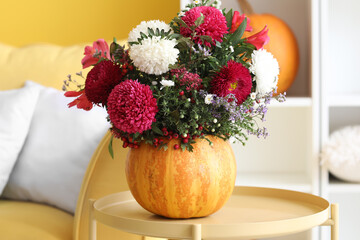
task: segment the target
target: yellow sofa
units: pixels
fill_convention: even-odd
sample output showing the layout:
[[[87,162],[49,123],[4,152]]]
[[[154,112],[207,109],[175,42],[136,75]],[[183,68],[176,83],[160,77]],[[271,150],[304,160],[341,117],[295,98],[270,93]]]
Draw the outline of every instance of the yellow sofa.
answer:
[[[40,0],[34,1],[21,0],[2,2],[2,13],[0,17],[0,91],[19,88],[23,86],[26,80],[32,80],[45,86],[61,89],[63,81],[69,73],[73,74],[81,70],[80,60],[83,56],[83,45],[63,47],[49,44],[43,44],[27,45],[38,42],[58,44],[63,46],[77,43],[94,41],[99,38],[112,39],[111,37],[126,38],[129,31],[143,20],[159,19],[169,22],[179,10],[180,1],[155,0],[151,1],[141,0],[136,2],[121,0],[106,0],[101,2],[93,0],[82,0],[76,1],[70,0],[54,1]],[[110,158],[107,148],[110,135],[106,134],[93,156],[86,171],[74,216],[58,209],[38,203],[23,202],[0,199],[0,240],[71,240],[88,239],[88,198],[96,199],[111,193],[126,190],[127,186],[124,175],[124,158],[127,152],[120,146],[120,142],[114,140],[115,160]],[[127,234],[98,223],[98,239],[122,239],[129,240],[142,238],[135,235]]]
[[[95,152],[88,166],[82,185],[77,204],[75,216],[58,209],[43,204],[15,201],[0,199],[0,239],[9,240],[26,240],[30,239],[43,240],[73,240],[88,239],[88,198],[97,199],[105,195],[116,192],[128,190],[124,173],[124,159],[127,151],[120,146],[121,142],[114,140],[115,160],[110,157],[107,146],[111,135],[107,133]],[[62,80],[66,78],[67,74],[78,72],[81,68],[80,60],[83,56],[83,45],[66,47],[44,44],[30,45],[26,47],[17,48],[0,43],[0,71],[1,75],[0,90],[16,89],[22,87],[25,81],[29,79],[45,86],[52,87],[59,89],[62,87]],[[141,239],[141,237],[121,232],[102,225],[98,223],[98,233],[99,239]]]

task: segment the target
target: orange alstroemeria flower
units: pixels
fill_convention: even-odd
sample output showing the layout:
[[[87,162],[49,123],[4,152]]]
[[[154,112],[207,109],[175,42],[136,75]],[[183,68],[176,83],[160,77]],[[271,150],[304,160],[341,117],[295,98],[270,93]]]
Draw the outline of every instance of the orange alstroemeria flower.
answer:
[[[238,28],[244,20],[246,16],[245,15],[245,14],[240,15],[238,11],[235,11],[233,16],[231,30],[230,28],[230,33],[234,33]],[[250,20],[247,16],[247,25],[245,31],[251,32],[253,30],[251,26],[248,24],[250,24]]]
[[[270,39],[268,35],[268,31],[267,24],[261,31],[253,35],[248,37],[245,42],[254,45],[258,50],[263,48],[269,41]]]
[[[83,66],[83,70],[84,69],[97,63],[101,57],[102,58],[111,59],[110,54],[109,47],[107,43],[104,39],[99,39],[93,43],[93,46],[86,46],[84,50],[84,55],[85,55],[81,62]]]
[[[88,100],[85,94],[85,90],[84,89],[80,91],[67,91],[64,95],[67,97],[78,97],[73,101],[68,104],[68,106],[69,108],[75,106],[77,106],[77,108],[86,110],[87,111],[91,110],[93,106],[93,103]]]

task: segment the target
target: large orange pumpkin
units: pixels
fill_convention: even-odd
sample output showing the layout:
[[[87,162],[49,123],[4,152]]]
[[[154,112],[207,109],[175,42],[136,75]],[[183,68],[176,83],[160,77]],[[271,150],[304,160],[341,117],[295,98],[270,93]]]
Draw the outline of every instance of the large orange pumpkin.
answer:
[[[171,218],[184,218],[201,217],[209,215],[220,209],[228,199],[232,193],[234,187],[236,175],[236,163],[233,151],[229,143],[215,137],[210,136],[208,137],[213,143],[212,147],[206,139],[197,139],[192,152],[179,150],[176,150],[172,147],[180,141],[178,140],[171,140],[168,144],[168,150],[159,150],[147,144],[141,144],[138,149],[130,149],[126,162],[126,175],[129,187],[135,199],[142,207],[151,212],[159,215]]]
[[[299,50],[296,38],[289,26],[285,22],[279,18],[271,14],[255,14],[249,4],[246,0],[238,0],[243,11],[250,19],[250,24],[253,28],[253,32],[245,32],[244,37],[248,37],[260,31],[267,25],[269,30],[268,33],[270,40],[269,42],[264,48],[273,54],[276,59],[278,60],[280,68],[280,73],[278,83],[278,93],[282,93],[286,91],[292,84],[296,77],[298,71],[299,63]]]

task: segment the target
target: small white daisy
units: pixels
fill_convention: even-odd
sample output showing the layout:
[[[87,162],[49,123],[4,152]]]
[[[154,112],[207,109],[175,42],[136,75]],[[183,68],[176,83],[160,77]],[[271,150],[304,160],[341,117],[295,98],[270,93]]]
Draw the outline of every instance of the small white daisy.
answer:
[[[255,92],[253,92],[250,94],[250,98],[253,100],[255,100],[257,95]]]
[[[160,89],[161,90],[165,87],[170,87],[175,85],[175,83],[171,80],[161,80],[160,82],[162,86]]]
[[[218,8],[216,9],[221,9],[221,0],[215,0],[213,4],[214,4],[214,7]]]
[[[207,104],[211,104],[214,96],[214,94],[207,94],[205,97],[205,103]]]

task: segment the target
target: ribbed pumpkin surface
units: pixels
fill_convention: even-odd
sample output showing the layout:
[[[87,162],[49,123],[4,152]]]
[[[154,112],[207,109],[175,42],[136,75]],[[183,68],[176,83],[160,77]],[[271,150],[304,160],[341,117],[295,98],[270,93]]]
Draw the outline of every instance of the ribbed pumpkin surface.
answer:
[[[226,202],[232,193],[234,186],[236,175],[236,161],[230,144],[218,138],[210,136],[213,146],[212,146],[205,140],[198,139],[192,152],[172,149],[174,145],[179,143],[179,140],[171,140],[168,144],[169,147],[167,151],[157,149],[147,144],[143,144],[137,149],[131,149],[128,154],[126,162],[126,175],[129,187],[136,201],[144,208],[153,213],[170,218],[184,218],[201,217],[209,215],[220,209]]]

